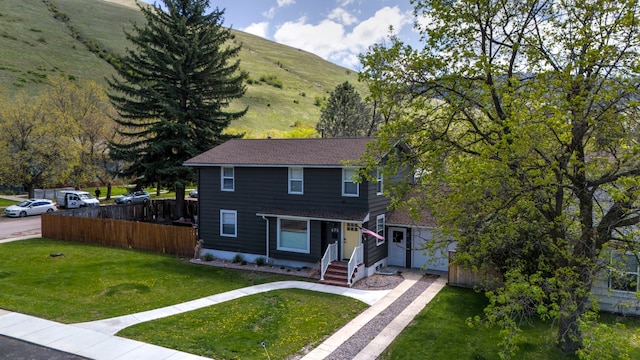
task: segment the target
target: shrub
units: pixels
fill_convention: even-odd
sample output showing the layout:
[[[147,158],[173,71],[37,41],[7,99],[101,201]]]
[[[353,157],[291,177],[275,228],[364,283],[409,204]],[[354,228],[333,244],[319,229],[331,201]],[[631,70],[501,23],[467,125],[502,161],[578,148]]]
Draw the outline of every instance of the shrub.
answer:
[[[282,89],[283,85],[282,81],[278,80],[276,75],[272,75],[270,74],[268,75],[262,75],[259,80],[265,83],[274,87]]]
[[[214,260],[214,256],[210,253],[207,253],[202,257],[204,261],[212,261]]]
[[[258,257],[256,260],[256,265],[259,266],[264,266],[266,263],[266,258],[264,257]]]
[[[238,254],[235,255],[232,260],[233,263],[240,263],[244,261],[244,259],[243,255],[238,253]]]

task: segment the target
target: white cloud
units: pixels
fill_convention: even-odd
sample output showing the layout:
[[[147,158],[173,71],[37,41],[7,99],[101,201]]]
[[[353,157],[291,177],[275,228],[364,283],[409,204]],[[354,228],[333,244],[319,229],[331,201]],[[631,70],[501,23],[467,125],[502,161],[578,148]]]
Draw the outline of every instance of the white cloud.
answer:
[[[351,25],[357,22],[358,20],[355,16],[351,15],[348,11],[343,8],[336,8],[328,15],[328,19],[336,21],[345,25]]]
[[[263,17],[268,18],[266,19],[271,19],[275,16],[277,9],[278,8],[272,7],[268,9],[269,10],[262,13]]]
[[[288,6],[294,4],[295,4],[296,1],[294,0],[277,0],[278,7],[283,7]]]
[[[353,48],[359,48],[361,52],[369,46],[386,38],[389,34],[389,27],[392,26],[394,33],[399,32],[401,28],[408,24],[412,23],[411,18],[406,14],[401,13],[398,7],[384,7],[376,12],[374,16],[358,24],[345,39],[348,45]]]
[[[243,29],[239,29],[245,32],[249,33],[262,37],[267,38],[267,36],[269,24],[268,22],[260,22],[256,23],[253,23]]]
[[[353,3],[355,1],[353,0],[337,0],[337,2],[340,6],[344,7],[349,5]]]
[[[302,18],[296,21],[288,21],[277,28],[273,36],[277,42],[314,53],[324,58],[354,69],[359,63],[356,57],[370,46],[383,40],[389,35],[389,26],[393,27],[395,33],[399,32],[405,25],[413,23],[409,13],[402,13],[396,5],[395,7],[384,7],[380,9],[371,17],[361,22],[350,30],[346,27],[351,24],[344,22],[344,17],[334,16],[339,14],[334,11],[330,17],[314,25],[306,23],[306,19]],[[333,21],[337,19],[342,22]]]

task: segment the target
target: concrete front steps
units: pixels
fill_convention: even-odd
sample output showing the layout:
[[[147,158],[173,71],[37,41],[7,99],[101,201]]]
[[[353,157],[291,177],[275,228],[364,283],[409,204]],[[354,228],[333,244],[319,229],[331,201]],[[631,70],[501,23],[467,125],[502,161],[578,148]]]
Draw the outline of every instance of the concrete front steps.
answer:
[[[348,262],[342,261],[332,261],[326,271],[324,276],[324,280],[318,281],[322,284],[339,286],[346,287],[350,287],[347,282],[348,272]],[[357,267],[352,278],[355,276],[355,272],[357,272]]]

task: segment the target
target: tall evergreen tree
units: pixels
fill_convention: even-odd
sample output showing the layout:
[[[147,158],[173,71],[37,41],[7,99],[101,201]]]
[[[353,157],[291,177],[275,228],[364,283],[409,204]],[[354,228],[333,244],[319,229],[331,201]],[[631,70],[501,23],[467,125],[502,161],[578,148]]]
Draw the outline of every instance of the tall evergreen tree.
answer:
[[[316,124],[316,129],[328,137],[349,137],[370,136],[374,127],[371,119],[371,111],[354,87],[349,82],[345,82],[337,86],[331,94],[326,107],[322,110],[320,121]]]
[[[125,141],[110,143],[111,158],[126,161],[125,175],[136,176],[141,179],[138,185],[160,184],[175,188],[178,201],[178,210],[182,208],[185,184],[194,181],[193,170],[182,165],[184,161],[233,137],[222,133],[231,121],[244,115],[247,110],[234,112],[227,109],[231,100],[242,97],[245,91],[243,83],[248,74],[239,70],[239,60],[229,63],[240,52],[240,46],[225,46],[225,42],[232,38],[230,30],[222,26],[224,11],[216,8],[209,14],[204,14],[209,6],[209,0],[163,0],[164,6],[139,6],[147,22],[142,26],[135,25],[132,33],[126,33],[127,38],[134,46],[122,59],[121,65],[116,69],[119,76],[108,79],[111,90],[109,98],[121,117],[115,120]]]

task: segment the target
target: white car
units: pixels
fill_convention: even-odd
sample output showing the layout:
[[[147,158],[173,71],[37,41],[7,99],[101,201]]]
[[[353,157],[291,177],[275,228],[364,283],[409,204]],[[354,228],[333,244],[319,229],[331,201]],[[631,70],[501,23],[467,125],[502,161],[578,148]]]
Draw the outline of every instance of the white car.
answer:
[[[9,206],[5,210],[5,215],[11,217],[23,217],[31,215],[38,215],[44,213],[51,213],[56,211],[56,204],[50,200],[44,199],[30,199],[21,202],[18,204]]]

